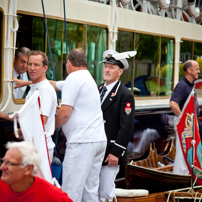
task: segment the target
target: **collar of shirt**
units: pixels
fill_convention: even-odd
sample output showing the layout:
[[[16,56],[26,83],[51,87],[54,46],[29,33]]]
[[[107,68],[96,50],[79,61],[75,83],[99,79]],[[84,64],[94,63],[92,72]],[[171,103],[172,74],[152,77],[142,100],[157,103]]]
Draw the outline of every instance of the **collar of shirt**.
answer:
[[[190,86],[194,86],[196,84],[194,82],[190,83],[185,76],[183,76],[183,80]]]
[[[13,78],[17,78],[19,75],[15,70],[14,68],[14,71]]]
[[[24,74],[20,74],[20,79],[22,80],[26,80],[27,82],[28,79],[27,72],[22,73]],[[19,75],[15,70],[14,68],[13,78],[17,78]]]
[[[104,87],[105,85],[107,89],[106,93],[105,94],[101,103],[103,103],[103,102],[108,95],[111,91],[114,86],[115,86],[118,81],[118,80],[114,82],[106,86],[106,85],[104,83]]]
[[[35,90],[40,86],[47,82],[49,80],[46,79],[44,80],[43,80],[35,84],[31,84],[30,86],[32,90],[34,89]]]

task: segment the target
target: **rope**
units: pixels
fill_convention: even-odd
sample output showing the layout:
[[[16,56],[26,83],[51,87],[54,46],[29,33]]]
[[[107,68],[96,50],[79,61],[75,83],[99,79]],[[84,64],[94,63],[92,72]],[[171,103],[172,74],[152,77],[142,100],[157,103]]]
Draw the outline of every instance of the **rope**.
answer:
[[[199,199],[199,202],[200,202],[202,198],[202,193]]]
[[[194,202],[195,202],[197,198],[197,194],[200,192],[196,192],[194,198]]]
[[[55,74],[53,64],[52,56],[50,44],[48,30],[46,21],[45,10],[43,0],[41,0],[43,12],[44,18],[44,22],[47,35],[47,39],[48,45],[50,56],[51,63],[51,67],[53,74],[53,80],[56,81],[55,76]],[[57,102],[59,105],[59,100],[58,95],[57,93]]]
[[[43,0],[41,0],[43,12],[44,18],[44,22],[47,35],[47,39],[48,45],[50,56],[51,63],[51,67],[53,74],[53,78],[55,82],[56,78],[55,80],[55,74],[53,64],[52,55],[50,45],[48,30],[46,21],[45,10]],[[59,106],[59,102],[58,93],[56,93],[57,97],[57,102]],[[57,128],[55,133],[57,138],[58,136],[58,129]],[[55,152],[56,150],[56,145],[54,150]]]
[[[169,202],[169,201],[171,194],[173,191],[170,191],[167,198],[167,202]]]
[[[68,49],[67,34],[66,19],[66,13],[65,4],[65,0],[63,0],[64,17],[65,34],[66,46],[66,54],[68,54]],[[62,132],[61,127],[59,128],[57,128],[55,133],[55,137],[54,140],[56,146],[58,143],[59,134]],[[54,152],[57,157],[58,157],[57,145],[56,147],[55,145]],[[65,60],[65,62],[67,58],[66,56]],[[58,104],[59,106],[59,102],[58,100]],[[58,94],[57,95],[58,97]]]
[[[51,63],[51,67],[53,74],[53,78],[55,82],[55,75],[53,65],[53,63],[51,51],[49,37],[48,30],[46,20],[45,12],[43,0],[41,0],[43,13],[44,17],[45,30],[46,30],[47,35],[47,39],[48,45],[50,56]]]

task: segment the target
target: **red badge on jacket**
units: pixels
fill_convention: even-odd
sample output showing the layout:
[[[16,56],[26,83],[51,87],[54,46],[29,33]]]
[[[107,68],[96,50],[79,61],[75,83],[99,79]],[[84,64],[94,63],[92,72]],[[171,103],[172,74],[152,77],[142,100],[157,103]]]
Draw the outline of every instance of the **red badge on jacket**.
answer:
[[[125,112],[128,116],[132,111],[131,104],[130,103],[126,103]]]

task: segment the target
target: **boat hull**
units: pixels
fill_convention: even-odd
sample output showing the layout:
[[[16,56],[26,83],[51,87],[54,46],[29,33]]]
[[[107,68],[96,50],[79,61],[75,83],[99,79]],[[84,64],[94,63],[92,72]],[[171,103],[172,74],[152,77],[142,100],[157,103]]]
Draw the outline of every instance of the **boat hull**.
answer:
[[[159,171],[154,169],[142,167],[140,166],[127,164],[126,169],[126,185],[127,189],[145,189],[149,191],[149,193],[163,192],[166,191],[170,190],[183,188],[192,186],[191,185],[192,178],[191,175],[185,175],[175,174],[168,172]]]

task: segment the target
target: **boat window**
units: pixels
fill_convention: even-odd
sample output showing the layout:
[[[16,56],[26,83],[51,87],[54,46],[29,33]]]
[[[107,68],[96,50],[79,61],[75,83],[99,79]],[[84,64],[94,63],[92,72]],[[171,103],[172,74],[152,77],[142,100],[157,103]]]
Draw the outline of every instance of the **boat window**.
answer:
[[[98,85],[103,82],[101,64],[98,63],[103,60],[102,55],[103,51],[107,50],[107,30],[104,28],[94,26],[68,22],[67,25],[67,34],[68,48],[68,52],[75,48],[83,49],[86,53],[87,60],[88,64],[88,69]],[[47,22],[49,35],[49,39],[51,44],[51,48],[53,63],[55,74],[56,80],[65,79],[67,75],[66,68],[65,64],[67,55],[66,50],[66,41],[64,31],[65,29],[63,21],[54,20],[52,19],[48,19]],[[48,57],[50,55],[48,47],[47,48]],[[48,79],[53,79],[51,73]],[[51,65],[49,65],[49,72],[51,72]],[[50,56],[49,59],[50,61]]]
[[[19,28],[17,34],[17,43],[16,41],[17,48],[23,47],[27,47],[31,49],[32,50],[38,50],[45,51],[45,35],[44,22],[43,18],[30,16],[28,15],[18,15]]]
[[[202,77],[202,43],[194,42],[194,54],[193,59],[195,60],[199,63],[200,69],[200,74]]]
[[[134,50],[134,33],[125,31],[118,31],[118,39],[116,43],[116,51],[119,52],[131,51]],[[127,60],[129,64],[129,68],[126,70],[124,70],[123,74],[122,74],[120,79],[122,83],[128,87],[130,90],[131,88],[131,82],[133,78],[134,59],[134,57],[132,58]]]
[[[17,36],[16,45],[18,50],[22,47],[26,47],[30,49],[31,50],[39,50],[44,51],[45,49],[45,36],[44,23],[43,18],[30,16],[28,15],[23,15],[19,14],[18,17],[19,28],[17,32]],[[19,104],[23,102],[22,98],[25,98],[30,88],[26,87],[22,87],[21,89],[17,89],[13,92],[15,100],[15,103]],[[19,78],[25,80],[29,80],[29,77],[27,72],[24,73],[20,75],[19,74]],[[20,57],[16,64],[23,64],[24,58],[21,61]],[[17,77],[18,73],[14,71],[14,77]]]
[[[66,57],[67,55],[65,37],[65,31],[64,22],[59,20],[51,19],[47,19],[47,23],[49,38],[53,63],[54,71],[56,80],[63,80],[67,76],[65,63],[66,65]],[[81,41],[82,41],[82,37],[79,38],[78,36],[81,36],[80,33],[77,33],[78,29],[76,29],[80,26],[76,27],[73,26],[72,23],[68,23],[67,26],[67,37],[70,41],[71,40],[68,44],[68,51],[75,47],[77,47],[77,40],[74,39],[77,39]],[[47,78],[53,80],[54,78],[53,72],[52,72],[50,55],[48,46],[46,46],[46,50],[49,61],[49,68],[47,72]]]
[[[102,64],[98,63],[103,60],[103,53],[106,49],[107,51],[107,29],[99,27],[87,25],[87,43],[86,52],[88,65],[88,69],[98,85],[99,85],[104,82],[103,81]]]
[[[194,42],[193,48],[194,46],[194,52],[193,50],[194,54],[193,59],[197,61],[199,65],[200,73],[198,77],[198,79],[199,80],[195,81],[195,87],[197,94],[198,98],[200,96],[202,96],[202,43]]]
[[[159,55],[160,48],[159,44],[160,42],[160,38],[159,36],[155,36],[144,34],[136,33],[135,36],[135,49],[137,50],[137,54],[135,57],[135,70],[134,87],[137,88],[133,91],[136,96],[157,96],[158,94],[158,69],[159,61],[160,53]]]
[[[3,60],[2,51],[3,53],[2,49],[2,45],[3,33],[2,27],[3,15],[1,11],[0,12],[0,81],[1,85],[0,90],[0,101],[2,98],[2,93],[3,89],[1,88],[3,88],[2,79],[3,81],[2,76],[3,71],[2,66]]]
[[[161,48],[160,53],[161,51],[160,64],[160,73],[158,67],[158,89],[157,94],[158,96],[162,96],[171,95],[172,91],[172,85],[173,71],[174,65],[173,67],[174,61],[174,40],[169,38],[161,37]]]
[[[132,88],[132,93],[137,97],[149,97],[151,96],[156,97],[163,96],[167,96],[171,95],[172,84],[173,72],[174,50],[174,39],[164,37],[138,33],[134,33],[123,31],[119,31],[118,40],[116,44],[116,51],[121,52],[131,50],[137,50],[137,55],[133,58],[129,59],[129,64],[130,68],[123,73],[121,80],[128,88]]]
[[[182,40],[182,42],[180,46],[180,61],[181,61],[179,73],[179,80],[183,77],[184,73],[183,67],[185,62],[188,60],[192,59],[197,61],[199,64],[200,73],[198,78],[195,82],[195,86],[197,94],[197,96],[202,96],[202,43],[190,41]]]
[[[193,58],[192,51],[192,47],[193,43],[190,41],[185,41],[183,40],[180,44],[180,60],[181,64],[185,64],[183,63],[188,60]],[[180,80],[184,74],[183,69],[183,68],[181,69],[180,67],[180,75],[179,73]]]
[[[86,53],[88,65],[89,70],[98,85],[103,82],[102,69],[102,65],[98,63],[103,59],[102,57],[103,51],[107,50],[107,29],[105,28],[82,24],[69,22],[66,23],[67,27],[67,50],[66,49],[65,28],[63,20],[49,19],[48,17],[47,24],[50,44],[55,77],[56,80],[64,80],[67,75],[66,68],[66,64],[67,51],[69,52],[71,50],[75,48],[83,49]],[[45,32],[44,25],[44,19],[41,17],[37,17],[26,15],[19,14],[18,17],[19,25],[19,29],[17,35],[17,48],[25,46],[33,50],[38,50],[45,51],[49,59],[49,68],[47,72],[47,79],[53,79],[54,77],[53,72],[51,66],[51,62],[48,44],[47,39]]]

